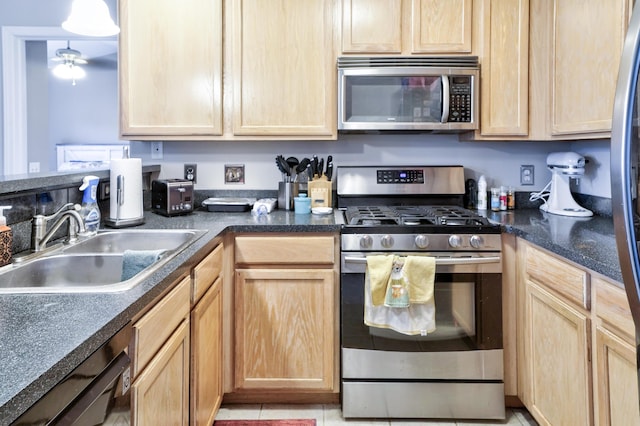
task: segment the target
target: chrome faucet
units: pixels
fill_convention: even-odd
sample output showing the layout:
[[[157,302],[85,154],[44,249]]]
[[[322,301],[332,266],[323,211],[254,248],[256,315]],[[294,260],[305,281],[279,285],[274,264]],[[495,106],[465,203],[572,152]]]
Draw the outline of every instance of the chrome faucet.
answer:
[[[34,252],[38,252],[46,248],[46,244],[65,221],[69,219],[68,234],[65,241],[73,243],[78,240],[78,235],[86,232],[83,218],[79,213],[81,206],[77,204],[67,203],[56,212],[49,216],[39,215],[34,216],[32,220],[31,249]],[[47,230],[47,225],[50,221],[54,221],[52,226]]]

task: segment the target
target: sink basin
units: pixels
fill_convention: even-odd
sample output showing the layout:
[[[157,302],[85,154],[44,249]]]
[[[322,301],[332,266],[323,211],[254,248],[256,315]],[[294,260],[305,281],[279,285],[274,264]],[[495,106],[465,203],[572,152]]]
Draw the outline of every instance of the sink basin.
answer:
[[[116,231],[108,231],[99,233],[95,236],[79,242],[64,249],[64,253],[122,253],[126,250],[175,250],[187,245],[199,237],[204,232],[195,230],[120,230]]]
[[[0,274],[0,291],[9,290],[23,290],[29,292],[35,290],[49,290],[55,292],[73,288],[82,288],[88,290],[92,287],[98,287],[121,282],[121,277],[123,261],[123,255],[69,255],[61,254],[53,256],[39,258],[20,266]]]
[[[119,230],[103,232],[75,244],[25,262],[0,268],[0,293],[41,293],[116,292],[132,288],[144,280],[149,275],[186,248],[206,232],[198,230]],[[155,262],[142,269],[130,279],[122,280],[122,275],[125,250],[167,250]]]

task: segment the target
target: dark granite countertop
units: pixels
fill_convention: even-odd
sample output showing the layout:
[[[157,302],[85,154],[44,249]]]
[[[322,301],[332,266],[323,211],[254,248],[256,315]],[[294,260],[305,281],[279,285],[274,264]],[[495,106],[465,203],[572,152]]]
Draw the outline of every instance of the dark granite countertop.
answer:
[[[190,215],[167,218],[145,211],[146,224],[136,228],[189,229],[207,230],[208,232],[133,289],[118,293],[96,294],[0,294],[0,351],[2,358],[0,371],[0,426],[8,425],[40,398],[136,315],[179,278],[183,276],[217,244],[225,231],[242,232],[338,232],[340,227],[335,215],[297,215],[292,212],[275,210],[267,216],[255,217],[248,213],[211,213],[204,211],[197,211]]]
[[[341,220],[339,212],[327,216],[301,215],[276,209],[269,216],[255,217],[248,213],[212,213],[197,211],[190,215],[169,218],[145,212],[146,223],[140,228],[185,229],[202,229],[208,232],[139,285],[125,292],[106,294],[34,294],[0,295],[0,351],[3,355],[0,370],[0,425],[9,424],[42,396],[179,278],[183,276],[219,242],[223,232],[339,232]],[[505,232],[511,233],[618,282],[622,282],[611,218],[597,216],[586,220],[550,215],[535,209],[525,209],[512,212],[488,213],[490,219],[501,224]]]
[[[549,214],[538,209],[524,209],[510,212],[487,212],[487,217],[491,220],[501,224],[505,232],[514,234],[528,241],[613,280],[620,286],[623,282],[620,268],[612,218],[603,216],[594,216],[590,218],[574,218]]]

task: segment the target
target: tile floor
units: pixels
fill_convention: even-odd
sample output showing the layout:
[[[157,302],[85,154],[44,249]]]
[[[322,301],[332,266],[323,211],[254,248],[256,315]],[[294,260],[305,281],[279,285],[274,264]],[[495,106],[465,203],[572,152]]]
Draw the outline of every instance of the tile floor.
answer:
[[[419,425],[440,426],[504,425],[519,426],[538,425],[525,409],[507,409],[507,418],[503,421],[465,421],[391,420],[344,420],[339,405],[311,405],[255,404],[242,404],[240,405],[222,405],[215,420],[225,420],[232,419],[239,420],[262,419],[290,419],[315,418],[317,426],[356,425],[387,426],[415,426]]]

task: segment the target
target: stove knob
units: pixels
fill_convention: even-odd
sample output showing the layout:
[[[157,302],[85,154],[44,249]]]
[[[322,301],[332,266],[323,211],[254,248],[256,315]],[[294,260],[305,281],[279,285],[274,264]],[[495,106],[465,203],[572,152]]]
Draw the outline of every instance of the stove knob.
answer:
[[[371,248],[372,246],[373,240],[371,236],[369,235],[363,235],[360,239],[360,247],[364,249]]]
[[[458,235],[451,235],[448,240],[450,246],[454,248],[460,247],[462,243],[462,238]]]
[[[422,234],[420,234],[416,236],[414,241],[416,246],[421,249],[422,249],[426,248],[429,244],[429,240],[427,236]]]
[[[394,240],[392,236],[390,235],[384,235],[381,239],[381,245],[385,248],[390,248],[393,246],[394,242]]]
[[[484,240],[482,236],[476,235],[472,235],[470,238],[470,245],[474,248],[478,249],[482,247],[484,244]]]

